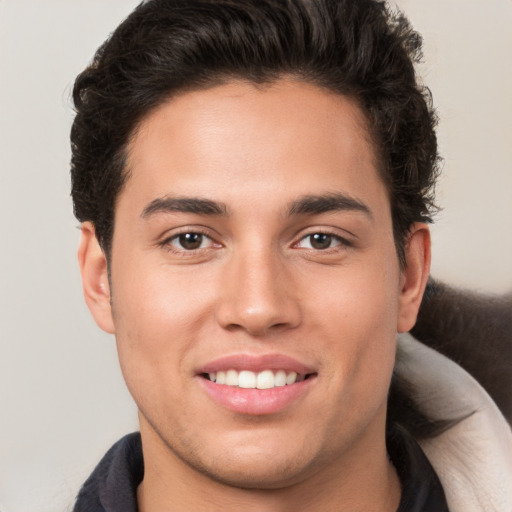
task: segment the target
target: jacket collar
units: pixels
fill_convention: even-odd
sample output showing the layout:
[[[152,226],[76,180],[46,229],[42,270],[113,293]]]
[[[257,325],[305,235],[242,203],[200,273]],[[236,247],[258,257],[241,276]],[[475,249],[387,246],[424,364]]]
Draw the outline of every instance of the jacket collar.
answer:
[[[512,508],[512,433],[510,427],[486,391],[464,370],[451,360],[417,341],[409,334],[400,334],[398,338],[398,351],[395,372],[410,382],[416,391],[413,397],[420,409],[429,415],[443,420],[460,417],[467,417],[437,437],[419,442],[437,473],[445,490],[450,512],[510,512]]]

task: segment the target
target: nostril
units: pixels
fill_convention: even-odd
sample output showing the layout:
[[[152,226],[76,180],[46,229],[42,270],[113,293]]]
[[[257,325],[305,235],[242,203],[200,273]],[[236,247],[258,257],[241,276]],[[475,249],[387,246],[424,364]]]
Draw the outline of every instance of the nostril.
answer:
[[[274,329],[286,328],[287,326],[287,324],[283,322],[284,323],[277,323],[273,325],[269,328]]]

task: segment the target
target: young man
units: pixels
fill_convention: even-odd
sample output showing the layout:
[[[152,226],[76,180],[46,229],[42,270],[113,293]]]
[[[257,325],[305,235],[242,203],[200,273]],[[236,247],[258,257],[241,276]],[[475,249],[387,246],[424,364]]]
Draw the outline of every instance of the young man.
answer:
[[[428,277],[430,257],[429,225],[438,160],[433,116],[428,94],[416,83],[413,62],[420,54],[420,40],[402,17],[392,16],[383,4],[368,0],[270,0],[266,1],[152,0],[140,5],[98,52],[92,64],[78,78],[73,91],[77,113],[72,132],[72,175],[75,212],[83,227],[79,256],[86,302],[100,328],[115,334],[123,375],[139,410],[140,432],[120,440],[102,460],[79,494],[75,511],[255,510],[437,511],[452,510],[467,510],[465,488],[449,488],[437,478],[450,464],[434,469],[413,436],[428,437],[458,428],[473,411],[464,404],[445,409],[416,407],[413,386],[428,390],[420,361],[454,372],[449,363],[404,337],[396,363],[397,335],[413,328]],[[424,448],[436,458],[437,444]],[[509,498],[498,492],[496,502]]]

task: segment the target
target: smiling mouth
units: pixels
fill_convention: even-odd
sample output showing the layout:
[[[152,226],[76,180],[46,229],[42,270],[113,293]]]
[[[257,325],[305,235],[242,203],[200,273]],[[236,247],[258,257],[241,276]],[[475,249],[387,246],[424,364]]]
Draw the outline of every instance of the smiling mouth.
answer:
[[[228,370],[201,374],[202,377],[217,384],[247,389],[271,389],[277,387],[289,386],[308,379],[316,374],[299,374],[293,371],[278,370],[276,371],[270,369],[257,372],[246,370],[239,371],[232,369]]]

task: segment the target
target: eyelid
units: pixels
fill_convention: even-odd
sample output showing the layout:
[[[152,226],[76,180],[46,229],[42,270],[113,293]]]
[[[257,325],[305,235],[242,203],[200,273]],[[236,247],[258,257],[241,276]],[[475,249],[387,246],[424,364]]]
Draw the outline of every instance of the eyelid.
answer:
[[[181,255],[192,255],[200,251],[204,251],[214,247],[222,247],[222,244],[216,241],[209,230],[200,226],[184,226],[171,231],[172,233],[167,232],[157,244],[158,246],[166,249],[170,252]],[[181,235],[188,234],[192,234],[192,233],[201,235],[209,239],[211,243],[209,247],[205,247],[201,248],[188,250],[184,249],[180,249],[172,245],[171,242],[176,239]]]
[[[354,241],[351,239],[356,235],[352,235],[349,231],[343,230],[347,235],[340,234],[340,229],[333,228],[329,227],[311,227],[303,231],[296,237],[296,241],[291,246],[296,246],[303,240],[308,237],[312,236],[316,234],[321,234],[329,236],[335,239],[340,242],[336,247],[321,250],[312,248],[306,250],[311,250],[318,251],[327,252],[332,249],[335,249],[340,246],[345,247],[351,247],[354,245]]]
[[[311,245],[311,240],[309,243],[310,247],[300,247],[302,248],[315,251],[317,250],[322,252],[326,252],[330,250],[334,249],[340,246],[346,245],[343,239],[338,236],[330,234],[317,232],[319,233],[313,233],[303,236],[296,244],[297,246],[303,242],[317,234],[324,235],[330,237],[332,241],[337,242],[335,244],[323,249],[316,248]]]

